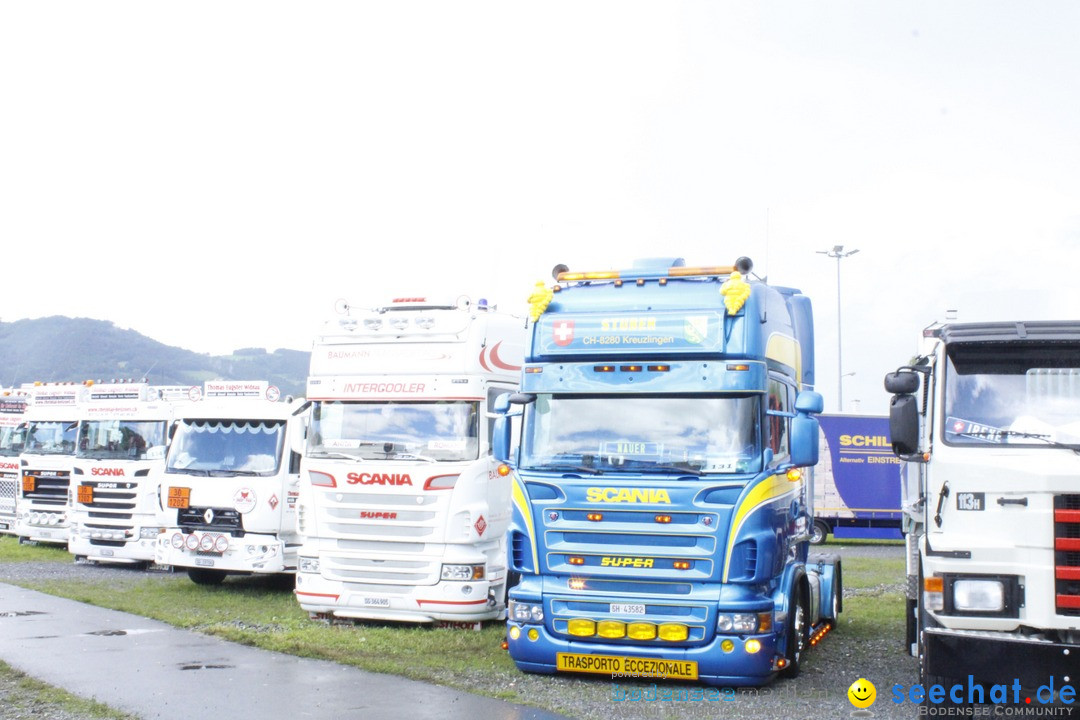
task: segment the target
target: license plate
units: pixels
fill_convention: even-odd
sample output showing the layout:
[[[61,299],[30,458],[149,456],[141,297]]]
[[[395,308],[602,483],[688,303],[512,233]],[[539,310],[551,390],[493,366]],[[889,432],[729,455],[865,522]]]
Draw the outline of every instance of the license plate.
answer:
[[[695,661],[669,660],[658,658],[649,658],[568,653],[557,653],[557,670],[561,672],[570,672],[609,675],[616,673],[646,678],[692,680],[698,680],[698,666]]]
[[[209,567],[213,567],[215,563],[214,559],[206,558],[195,558],[195,566]]]
[[[611,603],[609,607],[611,614],[634,615],[646,615],[645,604],[629,604]]]
[[[110,549],[102,549],[101,551],[101,555],[107,557],[113,557],[115,553],[114,554],[114,550]]]
[[[10,528],[9,524],[5,522],[0,522],[0,530],[5,530]]]
[[[390,598],[363,597],[362,604],[366,607],[390,607]]]

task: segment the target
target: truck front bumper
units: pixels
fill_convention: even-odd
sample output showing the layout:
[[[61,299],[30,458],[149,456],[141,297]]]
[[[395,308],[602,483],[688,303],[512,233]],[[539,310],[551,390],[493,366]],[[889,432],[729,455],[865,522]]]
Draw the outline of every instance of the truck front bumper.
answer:
[[[158,536],[155,559],[159,565],[168,565],[179,568],[203,568],[235,573],[252,573],[275,574],[295,571],[295,551],[288,552],[283,541],[274,535],[249,533],[239,538],[226,536],[226,540],[215,543],[222,535],[218,533],[183,533],[174,527]],[[204,535],[210,535],[209,550],[201,548],[196,541],[194,550],[187,539],[192,535],[199,539]]]
[[[1035,688],[1050,683],[1053,676],[1057,688],[1061,686],[1063,677],[1068,677],[1071,684],[1080,683],[1080,645],[1068,644],[998,632],[951,630],[943,628],[926,628],[924,634],[928,675],[963,680],[972,675],[974,683],[987,685],[1002,684],[1011,687],[1017,680],[1022,688]]]
[[[634,682],[663,679],[684,679],[723,687],[760,686],[769,683],[777,672],[778,657],[775,636],[770,633],[747,636],[733,635],[718,635],[706,644],[692,647],[573,641],[554,635],[543,625],[508,622],[508,642],[510,655],[519,669],[528,672],[552,674],[558,672],[585,673],[608,676],[614,681]]]

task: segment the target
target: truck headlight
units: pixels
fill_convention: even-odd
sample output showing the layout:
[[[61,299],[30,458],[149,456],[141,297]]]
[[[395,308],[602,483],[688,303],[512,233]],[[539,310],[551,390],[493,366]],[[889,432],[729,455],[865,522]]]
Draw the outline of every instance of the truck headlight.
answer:
[[[542,604],[526,603],[514,600],[509,600],[508,613],[510,619],[517,622],[524,623],[538,624],[543,622],[544,614]]]
[[[759,614],[745,613],[736,613],[734,614],[719,614],[717,620],[717,631],[721,633],[727,633],[750,634],[758,632],[759,628]]]
[[[305,557],[301,556],[299,559],[299,571],[302,573],[320,573],[320,560],[316,557]]]
[[[1004,584],[997,580],[958,580],[952,582],[954,609],[961,611],[998,612],[1003,611],[1005,606],[1005,593]]]
[[[473,565],[443,564],[441,572],[441,580],[456,581],[467,581],[484,580],[486,573],[484,564]]]

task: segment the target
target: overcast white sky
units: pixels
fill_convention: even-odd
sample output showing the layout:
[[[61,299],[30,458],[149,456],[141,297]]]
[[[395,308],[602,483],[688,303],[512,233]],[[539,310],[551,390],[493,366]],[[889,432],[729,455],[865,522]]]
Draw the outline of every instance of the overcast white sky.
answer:
[[[955,307],[961,320],[1077,318],[1080,304],[1080,3],[963,1],[573,2],[145,2],[0,2],[0,267],[0,320],[62,315],[109,320],[168,344],[217,355],[248,346],[309,350],[313,333],[341,297],[356,305],[377,305],[397,294],[481,295],[521,313],[531,288],[559,261],[579,270],[625,266],[638,257],[681,255],[690,264],[728,264],[747,254],[771,282],[802,288],[816,303],[818,383],[830,412],[837,405],[836,262],[814,252],[838,245],[861,252],[842,261],[843,334],[845,410],[886,411],[882,374],[910,359],[919,330]]]

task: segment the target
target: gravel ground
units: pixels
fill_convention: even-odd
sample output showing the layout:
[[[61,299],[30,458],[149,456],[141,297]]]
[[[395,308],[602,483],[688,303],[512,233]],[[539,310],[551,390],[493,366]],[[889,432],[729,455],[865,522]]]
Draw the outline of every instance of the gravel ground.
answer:
[[[624,683],[601,677],[520,675],[510,682],[486,675],[448,678],[448,684],[486,694],[515,693],[521,703],[545,706],[579,720],[597,720],[614,717],[627,720],[742,718],[773,720],[851,716],[853,708],[847,698],[847,689],[856,679],[867,678],[876,686],[880,699],[871,709],[875,718],[915,718],[917,708],[889,703],[889,689],[896,683],[909,685],[917,681],[915,660],[903,652],[901,637],[878,637],[864,643],[844,634],[842,615],[840,626],[805,656],[803,670],[799,678],[779,680],[766,688],[716,692],[713,701],[694,694],[700,691],[698,686],[669,683]],[[127,568],[84,564],[10,563],[0,566],[0,581],[41,580],[80,577],[99,579],[106,575],[120,587],[145,580],[147,573]],[[94,720],[95,716],[69,712],[58,706],[42,706],[30,711],[16,709],[12,703],[17,687],[10,673],[0,672],[0,719]],[[847,557],[857,556],[902,557],[902,545],[840,545],[831,543],[820,549]],[[894,584],[858,591],[860,595],[903,592],[904,577],[897,577]],[[684,694],[664,699],[664,692]],[[153,570],[150,575],[168,576],[164,572]],[[850,589],[845,591],[845,598],[853,595]]]

